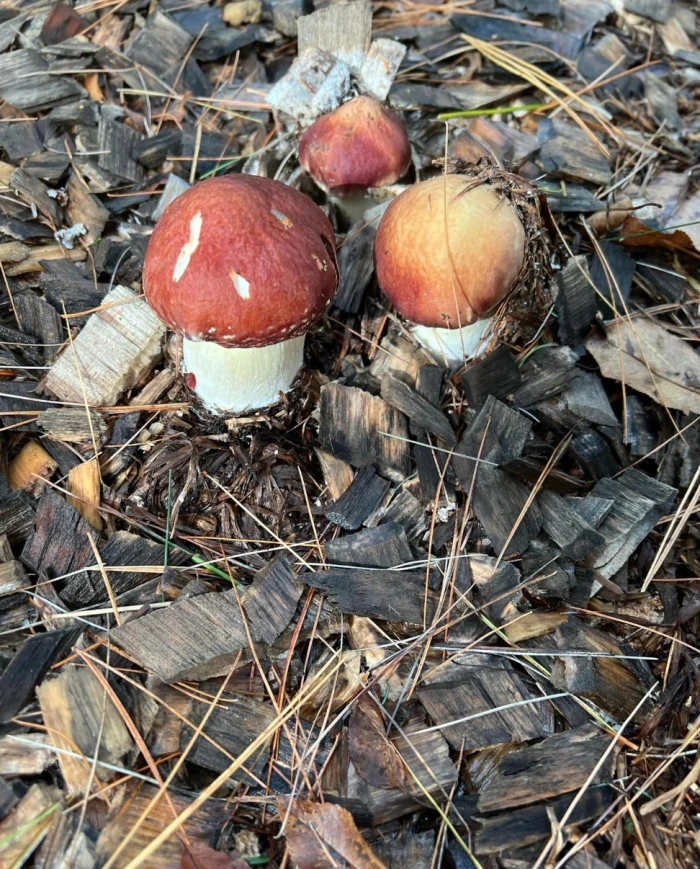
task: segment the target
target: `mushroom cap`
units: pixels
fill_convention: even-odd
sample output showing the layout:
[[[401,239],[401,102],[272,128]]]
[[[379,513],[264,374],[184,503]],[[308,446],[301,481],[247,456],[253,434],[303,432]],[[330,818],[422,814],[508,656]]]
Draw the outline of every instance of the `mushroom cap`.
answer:
[[[251,175],[231,175],[200,182],[172,202],[163,213],[150,238],[144,262],[143,281],[145,296],[158,317],[175,331],[192,340],[212,341],[226,347],[263,347],[303,334],[323,313],[336,290],[338,278],[333,229],[325,214],[306,196],[280,182]]]
[[[373,187],[382,187],[394,183],[406,173],[411,161],[411,150],[405,127],[398,116],[386,110],[380,102],[365,96],[360,96],[344,104],[334,111],[319,118],[305,133],[300,141],[299,156],[300,164],[325,191],[340,193],[351,193]]]
[[[402,315],[419,325],[443,328],[458,328],[471,324],[494,308],[509,293],[520,273],[525,259],[525,231],[515,208],[486,182],[473,187],[474,180],[461,175],[446,175],[416,184],[399,195],[390,205],[381,220],[375,242],[375,259],[378,282],[385,295]]]

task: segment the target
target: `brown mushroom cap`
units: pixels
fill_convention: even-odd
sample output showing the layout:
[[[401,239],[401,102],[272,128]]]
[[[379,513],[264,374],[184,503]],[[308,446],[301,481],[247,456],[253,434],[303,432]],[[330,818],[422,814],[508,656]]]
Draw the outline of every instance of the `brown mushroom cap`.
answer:
[[[330,192],[347,193],[393,184],[406,173],[411,161],[410,145],[404,125],[398,116],[389,112],[377,101],[368,97],[360,96],[318,119],[305,133],[300,141],[299,158],[300,164],[322,188]]]
[[[419,183],[406,190],[392,202],[380,222],[375,243],[375,258],[378,282],[385,295],[403,316],[419,325],[443,328],[457,328],[471,324],[494,308],[512,288],[522,269],[525,253],[525,231],[515,208],[486,183],[469,189],[474,180],[461,175],[447,175]]]
[[[143,282],[146,298],[159,318],[177,332],[193,340],[211,341],[226,347],[263,347],[302,334],[322,315],[336,290],[338,277],[333,230],[327,217],[309,198],[282,183],[257,176],[235,175],[202,181],[184,193],[168,206],[155,228],[149,242],[144,263]]]

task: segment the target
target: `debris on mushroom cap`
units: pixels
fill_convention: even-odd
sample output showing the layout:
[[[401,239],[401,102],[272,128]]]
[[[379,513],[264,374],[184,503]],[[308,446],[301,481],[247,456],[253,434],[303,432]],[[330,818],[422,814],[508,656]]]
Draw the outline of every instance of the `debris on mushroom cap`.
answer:
[[[232,175],[200,182],[168,206],[151,236],[144,263],[144,292],[151,307],[170,328],[192,340],[212,341],[226,347],[261,347],[301,335],[322,315],[336,290],[338,277],[333,228],[324,213],[306,196],[280,182],[249,175]]]
[[[377,101],[365,96],[360,96],[318,119],[305,133],[300,142],[299,159],[302,166],[324,190],[334,192],[349,192],[393,184],[406,173],[411,161],[410,143],[404,126],[399,117],[388,111]]]
[[[420,325],[443,328],[458,328],[473,323],[503,300],[520,275],[524,265],[526,245],[526,233],[516,208],[492,186],[462,175],[451,174],[428,180],[412,186],[393,201],[382,218],[375,241],[375,258],[378,282],[385,295],[406,318]]]

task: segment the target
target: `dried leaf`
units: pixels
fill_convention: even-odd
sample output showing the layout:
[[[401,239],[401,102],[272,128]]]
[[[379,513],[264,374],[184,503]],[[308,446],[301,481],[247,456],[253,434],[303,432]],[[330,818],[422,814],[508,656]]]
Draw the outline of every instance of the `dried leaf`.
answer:
[[[360,834],[350,813],[341,807],[330,803],[321,804],[299,799],[292,801],[287,824],[285,830],[290,856],[300,869],[340,869],[345,866],[354,869],[386,869],[385,864],[377,858]],[[286,813],[288,806],[286,798],[278,798],[278,806],[281,814]]]
[[[629,215],[625,219],[620,231],[623,244],[627,246],[644,247],[664,247],[675,250],[687,251],[693,253],[697,251],[690,233],[682,229],[678,229],[666,231],[657,227],[652,227],[634,215]]]
[[[374,701],[366,695],[361,695],[351,714],[349,725],[349,753],[360,776],[372,786],[380,788],[403,788],[405,776],[403,762],[396,748],[387,736],[385,722],[381,712]]]
[[[203,844],[192,844],[183,853],[179,869],[249,869],[249,864],[235,854],[217,851]]]
[[[622,382],[626,385],[653,398],[668,407],[694,413],[700,413],[700,358],[687,343],[650,319],[637,318],[631,321],[618,320],[606,325],[606,338],[594,337],[585,342],[586,347],[596,360],[604,376]]]

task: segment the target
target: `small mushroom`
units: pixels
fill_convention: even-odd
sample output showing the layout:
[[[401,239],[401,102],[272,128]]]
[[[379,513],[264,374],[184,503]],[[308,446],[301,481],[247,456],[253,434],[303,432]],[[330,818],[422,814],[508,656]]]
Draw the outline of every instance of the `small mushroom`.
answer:
[[[365,96],[359,96],[320,118],[304,133],[300,142],[299,159],[301,165],[322,189],[333,195],[364,193],[368,188],[388,186],[399,180],[408,170],[411,160],[411,149],[405,128],[398,116],[386,110],[380,102]]]
[[[211,412],[238,412],[268,406],[279,400],[279,394],[290,389],[302,365],[305,332],[325,311],[336,289],[338,278],[333,229],[327,217],[308,197],[279,182],[256,176],[236,175],[202,181],[169,204],[151,235],[144,263],[144,290],[147,300],[160,319],[183,337],[182,361],[187,383]]]
[[[415,324],[413,335],[436,359],[455,369],[477,353],[489,328],[490,314],[514,286],[524,267],[526,248],[526,232],[516,208],[489,183],[479,183],[464,175],[449,174],[413,185],[391,203],[380,222],[375,243],[375,259],[378,282],[383,292],[401,314]]]

